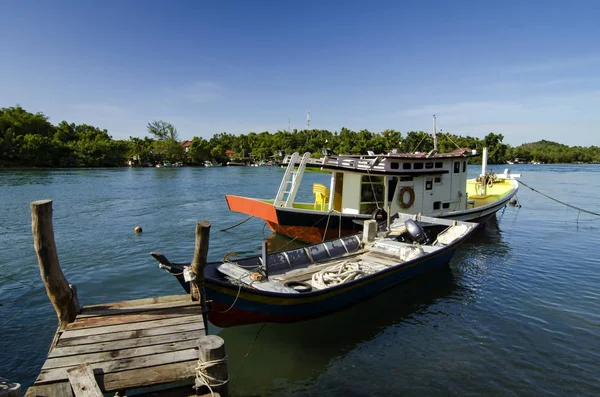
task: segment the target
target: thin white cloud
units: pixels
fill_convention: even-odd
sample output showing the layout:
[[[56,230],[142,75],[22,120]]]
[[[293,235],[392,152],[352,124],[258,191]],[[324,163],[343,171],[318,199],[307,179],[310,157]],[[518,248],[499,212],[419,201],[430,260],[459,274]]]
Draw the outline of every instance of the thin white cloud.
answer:
[[[514,74],[538,72],[553,71],[561,71],[575,69],[583,67],[588,67],[600,64],[600,54],[590,54],[585,56],[567,59],[563,58],[559,59],[541,59],[537,62],[533,63],[516,64],[507,68],[503,69],[505,72]]]
[[[214,82],[206,81],[198,81],[182,87],[172,87],[164,89],[165,99],[170,102],[179,102],[184,101],[196,103],[209,103],[223,98],[226,91],[224,87]]]

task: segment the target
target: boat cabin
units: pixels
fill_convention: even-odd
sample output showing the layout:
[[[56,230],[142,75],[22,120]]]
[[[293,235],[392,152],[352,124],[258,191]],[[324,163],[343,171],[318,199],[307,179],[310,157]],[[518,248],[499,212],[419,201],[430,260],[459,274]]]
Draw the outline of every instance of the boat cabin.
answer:
[[[477,154],[469,149],[461,149],[454,152],[442,154],[431,153],[367,155],[363,156],[345,155],[321,158],[318,165],[323,170],[332,172],[328,191],[329,197],[321,203],[320,210],[340,212],[346,214],[359,214],[370,215],[380,207],[391,214],[399,212],[415,214],[424,213],[434,216],[447,212],[469,209],[469,201],[466,190],[467,186],[467,168],[468,158]],[[290,158],[290,164],[297,160],[300,164],[298,169],[285,176],[275,202],[276,206],[292,207],[297,187],[305,166],[303,162],[307,153],[301,161],[298,156]],[[284,191],[291,184],[290,191]]]

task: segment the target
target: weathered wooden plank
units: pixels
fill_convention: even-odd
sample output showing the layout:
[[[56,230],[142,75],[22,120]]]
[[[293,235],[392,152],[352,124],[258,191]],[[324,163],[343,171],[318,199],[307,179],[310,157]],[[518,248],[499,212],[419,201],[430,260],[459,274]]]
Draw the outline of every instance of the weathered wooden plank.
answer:
[[[289,271],[290,272],[274,275],[270,278],[276,280],[282,283],[289,281],[302,281],[309,280],[313,274],[321,270],[334,265],[345,262],[349,259],[346,256],[345,258],[310,266],[304,269],[300,269]]]
[[[92,344],[79,345],[63,347],[56,347],[48,354],[48,358],[53,358],[98,352],[115,351],[121,349],[156,345],[161,344],[170,343],[197,338],[204,335],[204,331],[190,331],[186,332],[163,335],[115,341],[103,342]]]
[[[146,305],[138,307],[114,308],[103,309],[101,308],[96,308],[92,310],[88,310],[84,308],[82,313],[77,316],[76,321],[87,318],[103,316],[131,314],[142,312],[150,312],[154,310],[171,309],[189,306],[199,306],[199,302],[194,302],[190,299],[186,301],[172,302],[158,303],[151,305]]]
[[[176,363],[198,359],[198,349],[188,349],[179,351],[151,355],[149,356],[136,357],[105,362],[96,363],[92,366],[96,375],[102,374],[106,377],[107,374],[114,372],[152,367],[167,364]],[[42,370],[35,383],[40,384],[65,380],[67,379],[67,367],[62,367],[46,370]],[[141,371],[137,386],[147,384],[145,374]]]
[[[219,397],[222,396],[218,393],[213,391],[212,395],[207,388],[205,393],[198,395],[196,394],[192,384],[185,386],[160,390],[152,391],[145,393],[140,394],[136,394],[135,397]],[[202,393],[202,390],[199,391]]]
[[[62,382],[43,385],[34,385],[29,388],[26,393],[24,397],[73,397],[73,392],[70,384],[67,380]]]
[[[149,386],[181,381],[186,379],[193,380],[196,374],[197,358],[196,359],[178,363],[162,365],[141,369],[136,369],[104,374],[99,385],[106,390],[119,390],[137,387],[143,382],[143,386]]]
[[[109,361],[155,354],[189,349],[197,346],[197,340],[201,335],[196,334],[194,338],[191,338],[168,343],[146,346],[124,349],[74,355],[52,358],[48,358],[41,369],[49,369],[76,365],[83,362],[92,364],[104,361]]]
[[[86,318],[79,320],[77,318],[75,322],[68,324],[67,329],[76,329],[92,327],[98,327],[110,325],[139,322],[177,317],[190,316],[202,313],[200,305],[193,305],[184,307],[171,309],[163,309],[154,311],[128,314],[99,317]]]
[[[388,266],[395,266],[403,261],[396,255],[389,254],[381,251],[376,251],[372,250],[374,251],[370,251],[361,258],[366,259],[376,259],[384,263]]]
[[[281,293],[297,293],[299,292],[276,282],[264,281],[253,281],[251,278],[251,272],[240,267],[239,266],[227,263],[224,263],[218,266],[219,272],[234,278],[256,289],[265,291]]]
[[[397,265],[401,262],[400,261],[399,259],[393,260],[392,259],[379,256],[375,255],[366,255],[362,257],[364,263],[370,264],[368,263],[373,263],[381,265],[385,267],[386,268],[392,267]]]
[[[147,306],[151,306],[155,304],[174,302],[187,301],[191,301],[191,297],[187,294],[170,295],[124,301],[102,304],[90,305],[86,305],[83,309],[83,313],[87,310],[92,310],[99,309],[104,310],[108,309],[140,307]]]
[[[202,315],[194,315],[190,316],[185,316],[178,318],[178,317],[156,320],[152,320],[141,322],[112,325],[102,327],[67,330],[62,333],[61,339],[103,334],[126,331],[140,331],[149,329],[165,327],[171,325],[185,324],[193,322],[202,321]]]
[[[162,335],[188,331],[202,331],[205,329],[204,324],[201,320],[196,322],[168,326],[164,326],[156,328],[142,329],[94,335],[87,335],[71,337],[70,333],[80,331],[69,331],[63,334],[56,346],[60,347],[89,344],[101,342],[105,342]]]
[[[104,397],[95,379],[93,371],[88,362],[84,364],[81,364],[67,370],[67,375],[74,393],[76,397]]]

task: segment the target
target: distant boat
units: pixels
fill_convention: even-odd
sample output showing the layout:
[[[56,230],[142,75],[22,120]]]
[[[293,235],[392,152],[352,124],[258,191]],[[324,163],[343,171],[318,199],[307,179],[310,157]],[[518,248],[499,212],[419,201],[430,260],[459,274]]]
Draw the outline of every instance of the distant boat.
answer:
[[[212,161],[206,160],[204,162],[204,166],[207,167],[218,167],[222,166],[222,164],[217,162],[213,159]]]
[[[246,166],[246,163],[242,161],[229,161],[228,163],[227,161],[227,166]]]
[[[208,315],[210,322],[219,327],[228,327],[246,324],[266,322],[296,322],[329,314],[362,301],[406,280],[448,264],[458,246],[467,239],[478,226],[474,223],[444,220],[416,215],[399,214],[391,218],[390,230],[380,231],[381,238],[364,239],[362,233],[335,239],[302,248],[234,260],[226,260],[207,264],[204,270],[206,299],[212,302]],[[161,253],[153,252],[152,256],[160,262],[160,266],[176,277],[188,294],[191,286],[184,276],[190,265],[170,263]],[[420,226],[420,222],[445,229],[433,238]]]
[[[157,163],[156,167],[159,168],[164,168],[173,167],[172,163],[169,161],[164,161]]]

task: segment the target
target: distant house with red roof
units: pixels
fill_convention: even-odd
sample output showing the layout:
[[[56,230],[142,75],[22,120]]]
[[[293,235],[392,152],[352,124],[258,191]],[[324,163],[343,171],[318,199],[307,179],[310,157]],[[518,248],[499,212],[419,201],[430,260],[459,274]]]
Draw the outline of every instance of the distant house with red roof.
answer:
[[[228,148],[225,152],[225,155],[229,157],[233,156],[235,153],[235,152],[229,149]]]
[[[185,141],[181,142],[181,145],[184,149],[186,153],[188,153],[190,148],[191,142],[188,140],[183,140]]]

